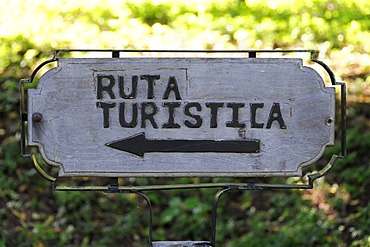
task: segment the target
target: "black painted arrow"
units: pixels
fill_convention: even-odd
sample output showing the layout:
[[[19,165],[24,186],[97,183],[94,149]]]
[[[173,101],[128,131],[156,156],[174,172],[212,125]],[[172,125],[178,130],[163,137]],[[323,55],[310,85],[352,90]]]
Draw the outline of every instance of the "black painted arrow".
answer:
[[[146,139],[145,133],[140,133],[130,137],[105,144],[106,146],[134,154],[138,156],[143,157],[145,153],[154,152],[166,152],[197,153],[212,152],[223,153],[259,153],[259,140],[235,140],[231,141],[201,140],[154,140]]]

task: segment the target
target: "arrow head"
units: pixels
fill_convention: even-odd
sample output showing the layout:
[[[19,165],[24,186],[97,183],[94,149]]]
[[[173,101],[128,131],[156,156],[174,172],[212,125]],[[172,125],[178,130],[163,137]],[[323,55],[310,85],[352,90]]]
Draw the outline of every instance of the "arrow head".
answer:
[[[134,154],[141,157],[144,157],[146,141],[145,134],[144,132],[129,137],[108,143],[104,144],[109,147]]]

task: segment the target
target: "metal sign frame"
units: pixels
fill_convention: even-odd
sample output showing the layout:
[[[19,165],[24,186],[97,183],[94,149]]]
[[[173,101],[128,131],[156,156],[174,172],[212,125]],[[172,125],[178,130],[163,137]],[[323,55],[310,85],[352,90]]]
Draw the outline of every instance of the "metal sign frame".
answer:
[[[20,96],[21,138],[21,152],[23,156],[32,158],[36,170],[43,178],[51,182],[53,190],[58,191],[86,191],[110,193],[133,193],[142,197],[146,202],[148,206],[149,228],[149,246],[176,246],[176,244],[182,244],[182,246],[216,246],[217,205],[222,195],[229,191],[237,190],[241,191],[248,190],[283,189],[312,189],[314,186],[314,181],[328,173],[339,159],[346,157],[346,83],[336,81],[334,74],[328,66],[317,58],[315,50],[116,50],[94,49],[60,49],[55,50],[52,58],[41,63],[32,73],[29,79],[22,79],[19,84]],[[94,52],[110,53],[112,58],[119,58],[121,53],[140,53],[144,54],[151,53],[175,53],[179,54],[192,53],[217,54],[215,53],[230,54],[244,54],[250,58],[257,58],[257,54],[266,53],[309,53],[311,61],[320,65],[329,75],[331,86],[340,86],[340,153],[332,156],[328,164],[322,170],[306,175],[307,180],[307,184],[272,184],[247,182],[245,183],[212,183],[190,184],[166,185],[128,186],[123,186],[119,185],[117,177],[115,183],[107,186],[66,186],[57,184],[57,179],[46,172],[39,163],[36,153],[32,152],[28,146],[27,133],[27,115],[26,100],[27,96],[25,88],[25,84],[29,84],[33,82],[38,71],[47,64],[58,61],[58,56],[62,53],[71,53],[73,52],[89,53]],[[153,230],[152,221],[153,215],[151,202],[144,192],[186,189],[202,189],[209,188],[219,189],[215,196],[213,204],[211,232],[210,241],[199,241],[195,242],[191,241],[183,242],[153,242],[153,238],[152,234]]]

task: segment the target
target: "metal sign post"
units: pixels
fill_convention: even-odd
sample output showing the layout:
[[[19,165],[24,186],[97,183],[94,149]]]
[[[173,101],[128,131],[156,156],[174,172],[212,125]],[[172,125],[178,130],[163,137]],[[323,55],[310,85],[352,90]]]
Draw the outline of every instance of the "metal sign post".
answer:
[[[310,50],[236,51],[189,51],[75,50],[56,50],[53,58],[38,66],[28,80],[21,80],[22,152],[24,156],[32,156],[37,171],[45,178],[53,182],[54,189],[60,191],[100,191],[110,193],[137,193],[148,203],[150,220],[149,233],[149,246],[215,246],[216,236],[217,206],[221,195],[231,190],[284,189],[308,189],[313,187],[313,181],[326,174],[338,159],[346,155],[345,116],[346,99],[345,84],[336,81],[333,72],[322,62],[317,60],[315,52]],[[219,188],[213,207],[211,236],[209,241],[196,241],[154,242],[152,238],[152,207],[149,199],[144,193],[149,191],[198,188]],[[45,162],[59,168],[59,177],[90,176],[113,177],[243,177],[302,176],[302,168],[311,164],[321,157],[326,147],[334,144],[335,106],[335,86],[339,86],[341,91],[341,114],[340,118],[341,142],[341,153],[333,156],[329,163],[323,170],[306,175],[308,183],[299,185],[242,183],[171,185],[162,185],[127,187],[116,184],[105,187],[77,187],[57,185],[57,180],[42,169],[32,148],[36,148]],[[248,57],[209,58],[181,57],[134,58],[130,57],[120,58],[120,54],[129,52],[196,53],[235,53],[248,55]],[[327,87],[319,74],[311,68],[303,65],[302,58],[258,58],[259,53],[310,53],[312,61],[322,66],[330,77],[332,87]],[[113,58],[63,58],[58,55],[64,52],[110,52]],[[24,85],[33,81],[38,70],[45,65],[57,61],[57,66],[47,72],[40,78],[37,88],[25,91]]]

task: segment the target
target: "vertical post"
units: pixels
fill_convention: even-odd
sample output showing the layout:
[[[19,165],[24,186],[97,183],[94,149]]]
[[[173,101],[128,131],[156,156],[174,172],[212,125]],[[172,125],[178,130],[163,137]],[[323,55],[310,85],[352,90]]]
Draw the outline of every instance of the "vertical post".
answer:
[[[112,53],[112,58],[119,58],[120,56],[120,52],[115,50],[113,50]]]
[[[341,87],[341,155],[342,157],[346,157],[347,153],[346,148],[346,84],[344,83],[338,83]]]
[[[153,246],[152,225],[152,208],[150,200],[145,194],[139,191],[137,191],[133,192],[139,195],[147,202],[149,210],[149,246],[151,247]]]
[[[215,195],[215,198],[212,211],[212,216],[211,237],[211,243],[213,247],[217,246],[216,245],[216,235],[217,217],[217,208],[219,200],[222,195],[233,188],[229,187],[227,187],[222,189]]]
[[[256,58],[256,51],[250,51],[248,52],[249,58]]]

